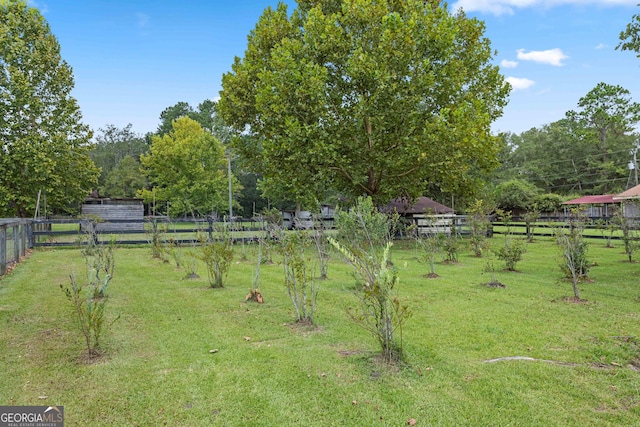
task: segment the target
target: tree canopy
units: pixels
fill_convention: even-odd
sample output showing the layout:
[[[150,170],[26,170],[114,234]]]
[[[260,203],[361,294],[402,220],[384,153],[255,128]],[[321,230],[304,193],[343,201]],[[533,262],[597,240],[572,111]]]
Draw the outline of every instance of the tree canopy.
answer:
[[[595,177],[600,184],[597,189],[606,194],[612,187],[611,183],[615,176],[626,173],[626,161],[621,165],[612,161],[611,154],[621,152],[627,155],[633,146],[634,141],[630,135],[633,131],[635,126],[640,120],[640,104],[631,101],[630,92],[618,85],[611,85],[601,82],[578,101],[579,111],[569,111],[566,116],[578,124],[579,136],[585,141],[594,145],[598,151],[600,159],[596,167],[596,173]]]
[[[121,129],[109,123],[104,129],[99,129],[99,133],[95,138],[95,143],[89,155],[101,172],[98,183],[100,195],[111,197],[133,197],[137,191],[144,187],[145,181],[144,175],[141,173],[139,160],[141,155],[148,152],[149,146],[144,136],[132,131],[132,123]],[[118,181],[121,177],[124,181]]]
[[[109,197],[131,198],[136,197],[137,192],[144,188],[147,182],[141,167],[140,161],[130,155],[125,155],[107,175],[104,183],[101,187],[101,195]]]
[[[26,2],[1,0],[0,8],[0,214],[25,216],[34,214],[38,192],[42,191],[50,208],[60,210],[74,207],[88,195],[97,182],[99,171],[88,156],[91,134],[90,129],[81,122],[81,113],[76,101],[70,94],[74,85],[71,67],[61,57],[59,44],[46,22],[37,9],[28,6]]]
[[[144,189],[137,194],[148,203],[167,201],[171,204],[169,214],[173,216],[183,214],[208,214],[214,212],[225,212],[228,208],[228,185],[224,147],[212,134],[204,130],[200,124],[187,117],[181,117],[173,121],[172,131],[162,136],[153,135],[149,154],[142,155],[140,159],[151,184],[151,189]],[[242,189],[236,181],[234,185],[234,192]]]
[[[495,168],[499,142],[490,132],[490,124],[501,115],[510,89],[496,67],[490,64],[493,53],[482,22],[466,17],[462,11],[452,14],[437,1],[405,0],[371,2],[363,0],[308,0],[299,2],[299,7],[289,17],[286,5],[266,9],[248,38],[248,47],[243,58],[236,58],[231,71],[223,76],[219,113],[236,132],[255,135],[254,139],[236,138],[233,148],[264,174],[266,192],[285,189],[297,202],[311,201],[328,187],[350,196],[370,195],[378,205],[400,195],[419,196],[430,185],[452,193],[469,193],[476,184],[472,171]]]
[[[640,59],[640,14],[634,14],[630,23],[628,23],[624,31],[621,31],[619,36],[620,42],[616,48],[617,49],[626,50],[635,52]]]
[[[638,122],[640,110],[640,104],[633,102],[628,91],[620,86],[599,83],[577,102],[577,109],[566,113],[566,118],[521,133],[502,135],[504,142],[501,156],[502,166],[496,173],[497,181],[502,182],[513,179],[527,180],[541,190],[566,195],[588,195],[621,192],[629,186],[629,164],[632,150],[637,147],[637,135],[634,129]]]

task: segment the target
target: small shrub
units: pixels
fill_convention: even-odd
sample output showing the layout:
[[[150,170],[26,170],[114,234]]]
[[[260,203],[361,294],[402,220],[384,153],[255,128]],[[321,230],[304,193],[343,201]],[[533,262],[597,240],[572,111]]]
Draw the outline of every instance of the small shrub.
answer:
[[[87,282],[79,282],[73,274],[70,275],[70,287],[60,286],[72,307],[72,317],[83,335],[88,355],[95,356],[101,354],[100,342],[106,325],[105,308],[108,300],[107,295],[107,287],[113,276],[115,265],[115,244],[113,238],[108,246],[96,242],[92,233],[87,234],[88,241],[81,251],[86,270]]]
[[[321,216],[319,215],[313,218],[314,226],[311,236],[317,252],[321,279],[327,279],[328,275],[328,269],[330,257],[329,245],[326,233],[327,229],[327,226]]]
[[[212,238],[200,236],[200,250],[197,255],[198,259],[204,262],[207,270],[209,283],[212,288],[219,288],[223,287],[234,256],[233,244],[231,235],[226,223],[217,228]]]
[[[497,258],[505,262],[505,269],[509,271],[514,271],[517,263],[522,260],[522,256],[526,251],[526,245],[522,240],[516,239],[511,235],[511,212],[509,211],[497,210],[498,217],[502,221],[506,228],[503,245],[495,251]]]
[[[167,241],[168,252],[171,257],[176,265],[177,268],[181,268],[183,263],[183,253],[178,243],[172,238]]]
[[[438,246],[443,250],[445,257],[445,262],[457,263],[462,242],[460,235],[452,229],[450,233],[442,233],[438,234]]]
[[[624,245],[626,254],[629,262],[632,262],[634,253],[640,248],[640,237],[637,230],[634,228],[634,224],[632,219],[624,215],[623,211],[617,211],[612,220],[614,224],[622,233],[622,238]]]
[[[387,215],[378,211],[374,206],[370,197],[360,197],[353,208],[349,211],[337,210],[335,214],[335,224],[338,231],[335,241],[358,257],[371,257],[374,264],[379,264],[386,242],[391,240],[397,226],[399,217],[397,213]]]
[[[609,248],[613,247],[612,244],[612,239],[613,235],[617,229],[617,226],[613,220],[609,221],[600,217],[599,219],[595,220],[593,224],[600,232],[602,237],[606,242],[606,247]]]
[[[578,211],[574,211],[570,220],[570,225],[569,230],[563,229],[556,230],[556,237],[558,244],[562,251],[562,261],[560,265],[561,270],[565,276],[571,280],[575,299],[580,301],[580,297],[578,285],[579,281],[587,275],[590,265],[587,259],[588,248],[588,244],[583,237],[583,233],[586,220],[585,215]]]
[[[492,279],[488,282],[484,283],[485,286],[497,288],[505,288],[506,286],[498,280],[497,279],[495,275],[495,271],[496,269],[493,263],[489,260],[488,260],[485,266],[484,271],[485,273],[489,273]]]
[[[169,251],[166,242],[166,233],[168,229],[167,225],[164,223],[159,223],[157,219],[154,218],[151,222],[150,226],[151,226],[147,233],[147,238],[150,244],[153,258],[158,258],[164,262],[168,262]]]
[[[100,298],[106,296],[107,287],[113,276],[115,267],[115,242],[113,239],[107,246],[100,244],[94,246],[91,251],[92,255],[85,251],[81,251],[87,270],[87,283],[94,296]]]
[[[497,258],[505,262],[505,269],[509,271],[515,271],[517,263],[522,260],[522,256],[526,251],[526,245],[522,240],[513,238],[512,236],[505,236],[504,244],[495,251]]]
[[[394,289],[398,282],[397,270],[389,262],[389,253],[392,243],[388,242],[384,249],[382,257],[377,265],[370,265],[371,259],[361,259],[331,238],[330,241],[337,250],[343,254],[364,281],[361,288],[354,293],[360,302],[358,307],[348,311],[350,318],[362,326],[376,338],[382,350],[382,356],[386,362],[396,362],[402,360],[402,327],[405,321],[412,315],[407,305],[402,305],[397,296],[393,296]]]
[[[476,200],[469,210],[469,215],[468,224],[470,232],[470,237],[469,239],[472,251],[476,257],[481,257],[488,250],[487,235],[488,231],[491,226],[488,216],[491,210],[491,209],[484,200]]]
[[[199,277],[197,273],[197,262],[198,256],[194,251],[189,251],[183,262],[185,270],[185,279],[194,279]]]
[[[416,243],[416,246],[418,250],[417,259],[421,262],[426,262],[429,266],[429,272],[426,277],[433,278],[437,278],[438,276],[435,270],[435,263],[436,255],[441,251],[438,239],[438,235],[434,232],[429,231],[425,233],[421,233],[415,224],[406,229],[408,235],[413,237]]]
[[[310,243],[309,238],[305,231],[294,231],[285,235],[281,241],[282,259],[284,271],[284,280],[287,292],[293,304],[296,314],[296,322],[314,324],[313,318],[316,307],[318,288],[314,280],[314,276],[313,269],[310,258],[306,255],[306,250]]]
[[[266,248],[270,243],[269,227],[267,217],[261,214],[258,218],[261,224],[261,231],[258,235],[258,250],[256,262],[256,267],[253,273],[252,287],[249,291],[245,300],[254,302],[263,303],[263,297],[258,288],[260,275],[260,271],[263,260],[263,254]],[[279,216],[280,215],[279,211],[275,210]],[[243,240],[243,249],[244,247],[244,238]],[[274,211],[271,215],[275,215]]]
[[[277,208],[272,208],[263,210],[260,216],[263,230],[262,237],[262,263],[273,264],[273,254],[277,249],[278,246],[276,242],[281,238],[284,231],[284,223],[282,214]]]
[[[407,306],[401,304],[395,293],[398,280],[397,272],[390,261],[391,237],[398,218],[397,214],[390,217],[375,209],[370,198],[360,197],[354,208],[348,212],[339,211],[336,216],[336,224],[340,241],[330,238],[330,242],[345,258],[354,269],[360,284],[354,292],[359,302],[358,307],[348,312],[351,319],[368,331],[376,338],[381,347],[383,359],[388,362],[396,362],[402,358],[402,326],[411,313]]]

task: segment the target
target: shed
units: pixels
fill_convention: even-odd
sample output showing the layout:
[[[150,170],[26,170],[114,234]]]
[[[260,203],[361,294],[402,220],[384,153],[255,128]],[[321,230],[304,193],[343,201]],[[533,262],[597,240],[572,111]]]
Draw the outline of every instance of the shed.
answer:
[[[456,215],[454,209],[439,203],[425,196],[416,199],[413,203],[407,198],[395,198],[380,210],[387,213],[397,212],[403,218],[409,222],[418,226],[419,232],[423,234],[436,232],[445,233],[450,233]]]
[[[97,231],[144,231],[144,208],[142,199],[132,198],[87,198],[83,204],[81,211],[83,217],[96,218],[102,221],[97,224]]]
[[[398,198],[394,199],[382,208],[381,210],[385,212],[391,212],[396,211],[402,216],[409,216],[419,214],[429,213],[441,215],[444,214],[455,214],[455,211],[451,208],[437,202],[427,197],[419,197],[412,203],[408,198]]]
[[[638,205],[640,202],[640,184],[614,196],[613,199],[618,202],[624,203],[625,216],[630,217],[636,217],[640,216],[640,209]],[[637,202],[635,203],[628,203],[630,202]]]
[[[583,196],[563,203],[563,205],[576,205],[587,206],[587,215],[590,217],[609,217],[615,213],[616,207],[620,202],[620,201],[615,200],[614,195],[591,195],[589,196]]]

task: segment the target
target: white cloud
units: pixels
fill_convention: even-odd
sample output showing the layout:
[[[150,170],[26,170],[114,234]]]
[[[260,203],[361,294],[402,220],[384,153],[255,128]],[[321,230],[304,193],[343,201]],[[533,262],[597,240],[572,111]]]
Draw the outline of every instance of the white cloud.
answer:
[[[595,48],[596,50],[600,50],[608,47],[608,45],[603,43],[599,43]]]
[[[504,68],[515,68],[518,66],[518,62],[504,59],[504,60],[501,61],[500,66]]]
[[[544,7],[549,8],[562,5],[573,4],[582,6],[585,5],[596,5],[605,6],[624,5],[635,6],[639,0],[457,0],[451,6],[451,10],[457,10],[462,7],[466,12],[483,12],[496,15],[513,14],[515,10],[530,7]]]
[[[504,80],[511,84],[512,88],[514,91],[527,89],[535,84],[536,83],[532,80],[526,78],[508,77]]]
[[[547,64],[555,66],[563,66],[562,61],[569,57],[563,53],[561,49],[556,48],[542,51],[535,51],[525,52],[525,49],[521,49],[517,50],[517,58],[521,60],[530,61]]]

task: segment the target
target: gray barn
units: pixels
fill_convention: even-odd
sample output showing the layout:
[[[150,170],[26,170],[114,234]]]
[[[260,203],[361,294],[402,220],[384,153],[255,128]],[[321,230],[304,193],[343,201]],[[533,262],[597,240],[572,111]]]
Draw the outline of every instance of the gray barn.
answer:
[[[97,231],[117,231],[121,230],[134,231],[144,231],[144,208],[142,199],[130,198],[87,198],[82,206],[82,216],[86,218],[98,218]]]

